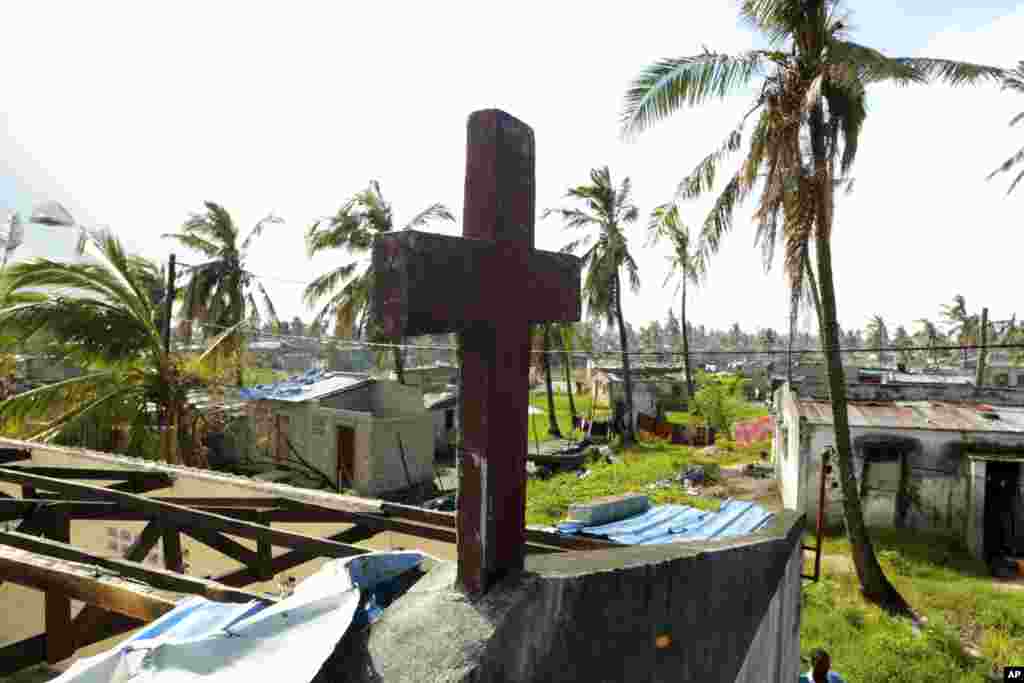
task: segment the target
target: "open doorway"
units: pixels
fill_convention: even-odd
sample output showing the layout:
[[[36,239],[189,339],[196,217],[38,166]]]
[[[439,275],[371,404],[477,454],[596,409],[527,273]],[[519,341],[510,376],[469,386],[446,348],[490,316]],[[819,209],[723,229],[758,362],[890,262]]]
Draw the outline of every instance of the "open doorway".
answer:
[[[337,442],[337,473],[336,473],[339,491],[353,486],[354,482],[355,458],[355,430],[348,426],[337,426],[336,434]]]
[[[1020,462],[988,461],[986,468],[984,519],[984,552],[986,561],[991,562],[997,558],[1024,554],[1022,543],[1024,532],[1020,515]]]

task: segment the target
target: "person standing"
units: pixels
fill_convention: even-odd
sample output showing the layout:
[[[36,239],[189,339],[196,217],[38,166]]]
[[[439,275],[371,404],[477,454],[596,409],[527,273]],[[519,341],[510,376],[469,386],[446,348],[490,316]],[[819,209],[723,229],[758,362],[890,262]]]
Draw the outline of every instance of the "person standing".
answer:
[[[831,664],[830,657],[826,651],[820,648],[813,650],[810,657],[812,668],[806,673],[800,676],[799,683],[845,683],[845,680],[837,673],[830,670]]]

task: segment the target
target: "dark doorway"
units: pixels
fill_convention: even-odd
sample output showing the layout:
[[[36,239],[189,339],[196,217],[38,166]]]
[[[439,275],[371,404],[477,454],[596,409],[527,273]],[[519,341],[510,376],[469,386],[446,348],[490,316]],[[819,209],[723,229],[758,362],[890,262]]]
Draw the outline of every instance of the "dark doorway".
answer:
[[[902,527],[906,513],[905,498],[904,463],[906,447],[901,444],[882,442],[863,444],[861,452],[864,462],[864,467],[860,484],[862,504],[868,526],[894,527]]]
[[[1004,556],[1012,556],[1021,551],[1022,521],[1019,516],[1020,478],[1020,462],[1011,462],[989,461],[986,465],[986,473],[984,519],[984,549],[986,560]]]
[[[350,488],[354,481],[355,453],[355,429],[345,426],[337,426],[337,478],[339,489]]]

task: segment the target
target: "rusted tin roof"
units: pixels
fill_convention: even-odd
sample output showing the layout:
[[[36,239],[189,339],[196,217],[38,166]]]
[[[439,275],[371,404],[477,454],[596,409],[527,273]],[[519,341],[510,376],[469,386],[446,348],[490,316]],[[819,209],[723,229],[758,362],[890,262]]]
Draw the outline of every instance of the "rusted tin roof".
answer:
[[[895,402],[848,402],[849,426],[864,428],[938,430],[1024,433],[1024,407],[993,406],[984,404],[925,401],[899,401]],[[800,416],[812,424],[832,425],[831,403],[827,401],[802,399],[798,401]]]

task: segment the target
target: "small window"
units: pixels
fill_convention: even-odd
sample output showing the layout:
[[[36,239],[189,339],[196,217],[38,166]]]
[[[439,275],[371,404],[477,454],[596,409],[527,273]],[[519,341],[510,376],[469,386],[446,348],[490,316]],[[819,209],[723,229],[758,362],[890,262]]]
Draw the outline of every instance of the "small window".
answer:
[[[1017,375],[1016,381],[1016,385],[1019,386],[1024,386],[1024,373],[1022,373]]]
[[[449,409],[445,411],[445,429],[450,430],[454,428],[454,409]]]

